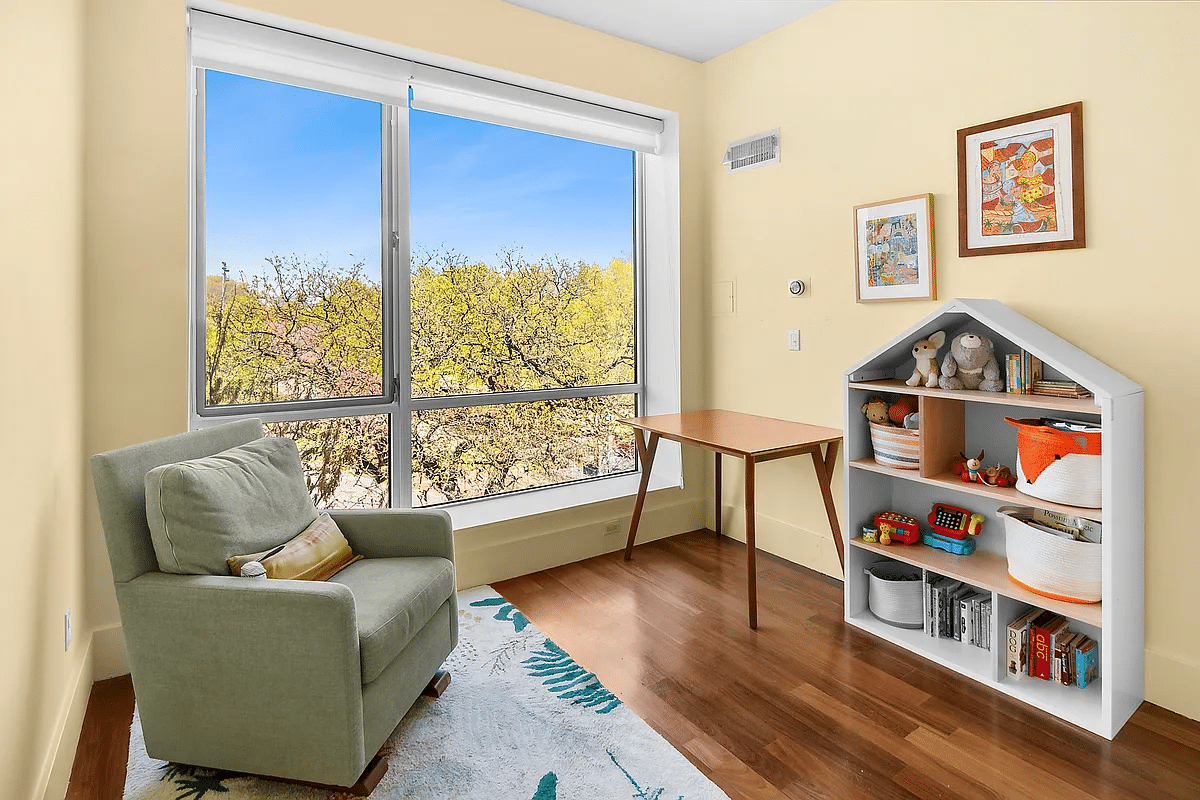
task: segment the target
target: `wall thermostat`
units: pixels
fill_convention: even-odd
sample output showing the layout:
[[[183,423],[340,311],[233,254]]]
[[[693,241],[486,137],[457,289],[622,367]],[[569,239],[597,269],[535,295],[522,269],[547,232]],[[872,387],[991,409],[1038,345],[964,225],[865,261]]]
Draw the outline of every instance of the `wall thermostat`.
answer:
[[[802,295],[806,290],[806,285],[804,281],[797,279],[791,281],[788,288],[791,295],[796,296]]]

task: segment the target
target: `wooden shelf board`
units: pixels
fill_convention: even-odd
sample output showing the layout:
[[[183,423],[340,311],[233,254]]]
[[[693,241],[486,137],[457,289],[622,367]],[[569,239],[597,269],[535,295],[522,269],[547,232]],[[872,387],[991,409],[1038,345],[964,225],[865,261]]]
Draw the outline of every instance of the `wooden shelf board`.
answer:
[[[1040,395],[1010,394],[1005,392],[985,392],[965,390],[946,390],[938,388],[911,387],[901,380],[860,381],[849,382],[850,388],[871,391],[917,395],[925,395],[976,402],[982,402],[1059,411],[1091,414],[1095,415],[1101,413],[1094,397],[1077,399]]]
[[[850,540],[850,545],[899,561],[915,565],[996,593],[1029,605],[1045,609],[1098,628],[1102,628],[1102,604],[1079,604],[1060,601],[1038,595],[1019,586],[1009,579],[1006,557],[980,549],[968,556],[958,556],[939,549],[921,545],[905,545],[897,544],[886,546],[875,543],[867,543],[858,537]],[[1007,626],[1009,620],[997,620],[997,624]]]
[[[900,478],[942,487],[969,494],[979,495],[1000,501],[1007,505],[1028,506],[1098,520],[1102,518],[1103,508],[1084,508],[1043,500],[1020,492],[1014,488],[990,486],[985,484],[963,482],[960,477],[950,472],[932,476],[922,476],[919,470],[900,469],[879,464],[872,458],[850,460],[849,465],[854,468],[861,469]]]
[[[995,685],[994,672],[997,659],[992,652],[957,640],[931,637],[921,629],[900,628],[881,621],[868,610],[849,618],[849,622],[857,627],[901,646],[921,656],[981,682]]]

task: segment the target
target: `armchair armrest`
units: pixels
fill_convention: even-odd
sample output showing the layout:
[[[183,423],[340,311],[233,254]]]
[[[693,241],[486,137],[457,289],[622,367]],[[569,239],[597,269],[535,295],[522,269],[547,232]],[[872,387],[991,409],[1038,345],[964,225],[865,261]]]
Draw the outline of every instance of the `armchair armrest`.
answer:
[[[365,764],[359,642],[351,589],[338,583],[147,573],[116,586],[148,753],[187,763],[304,779],[305,774],[329,775],[330,764],[352,784]],[[315,727],[337,731],[318,752],[295,746],[290,731]]]
[[[407,509],[329,511],[355,552],[368,558],[393,557],[437,556],[454,562],[454,547],[453,528],[449,514],[441,510]]]

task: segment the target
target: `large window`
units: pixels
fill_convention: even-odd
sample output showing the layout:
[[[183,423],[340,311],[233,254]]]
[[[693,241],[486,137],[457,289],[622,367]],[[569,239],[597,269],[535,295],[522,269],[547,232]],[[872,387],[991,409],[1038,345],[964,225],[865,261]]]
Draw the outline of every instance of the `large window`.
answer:
[[[214,63],[196,59],[195,182],[196,309],[193,368],[193,418],[198,426],[248,416],[262,418],[271,433],[298,441],[314,500],[323,507],[433,506],[509,496],[547,487],[584,486],[637,470],[633,433],[617,420],[669,407],[672,393],[647,385],[648,330],[645,205],[646,157],[604,135],[560,137],[561,108],[547,126],[497,118],[494,104],[475,114],[478,96],[429,91],[357,91],[336,81],[227,64],[228,47]],[[555,505],[589,501],[605,494],[582,490]],[[252,25],[236,33],[253,38]]]

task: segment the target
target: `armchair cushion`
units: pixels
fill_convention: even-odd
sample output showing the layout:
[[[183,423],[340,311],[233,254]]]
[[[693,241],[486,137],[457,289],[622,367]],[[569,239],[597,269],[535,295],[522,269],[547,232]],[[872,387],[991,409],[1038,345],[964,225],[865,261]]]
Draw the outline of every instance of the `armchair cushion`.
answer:
[[[296,444],[290,439],[266,437],[202,458],[163,465],[150,470],[145,477],[146,517],[160,571],[181,574],[230,575],[226,561],[230,556],[267,550],[286,542],[310,525],[318,516],[308,492]]]
[[[455,591],[455,571],[452,561],[439,557],[413,557],[409,558],[367,558],[351,564],[329,579],[330,583],[340,583],[348,587],[353,595],[362,667],[362,684],[370,683],[390,664]]]

